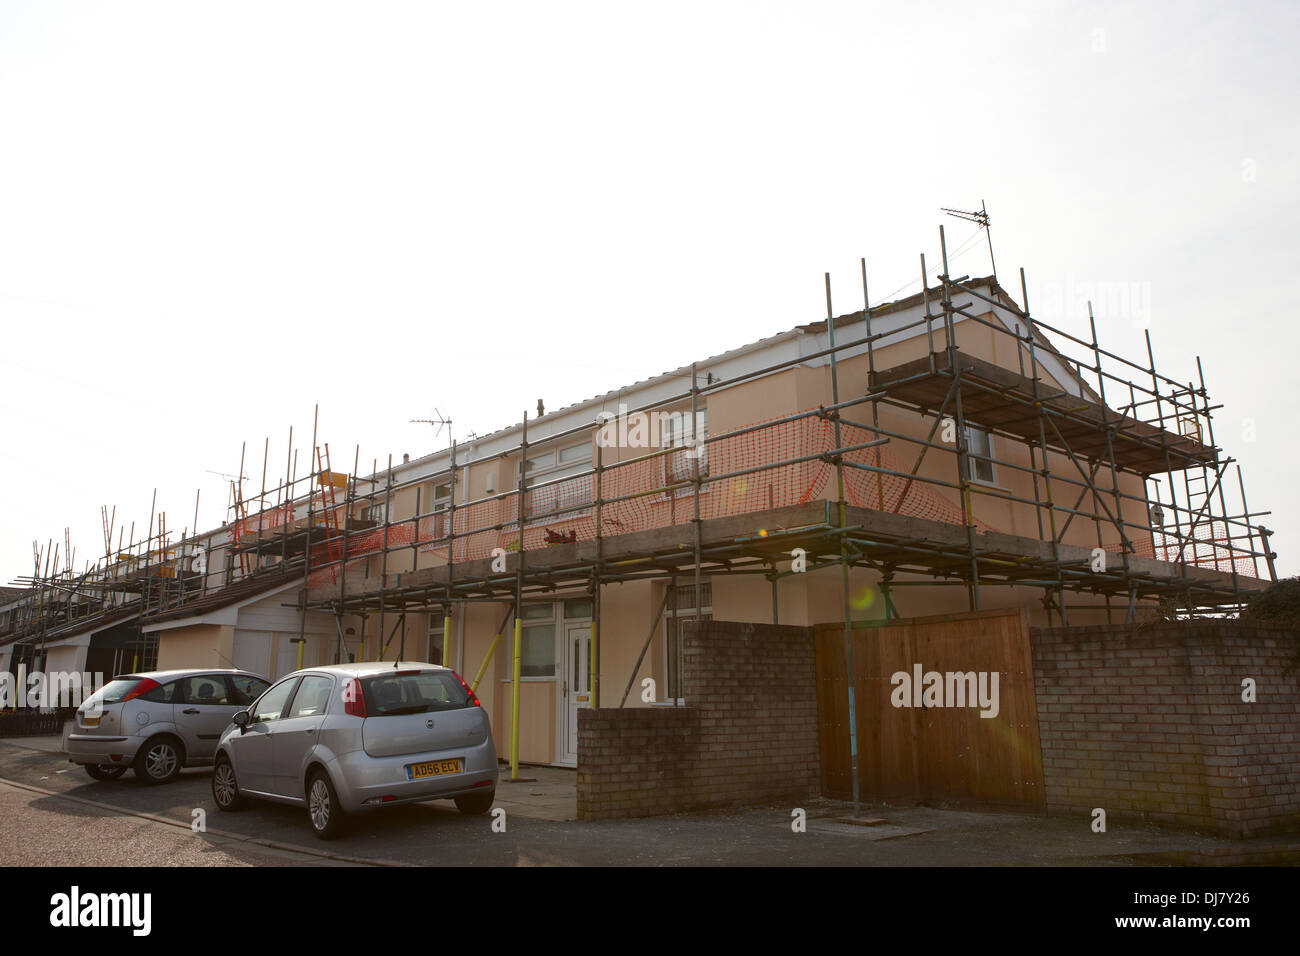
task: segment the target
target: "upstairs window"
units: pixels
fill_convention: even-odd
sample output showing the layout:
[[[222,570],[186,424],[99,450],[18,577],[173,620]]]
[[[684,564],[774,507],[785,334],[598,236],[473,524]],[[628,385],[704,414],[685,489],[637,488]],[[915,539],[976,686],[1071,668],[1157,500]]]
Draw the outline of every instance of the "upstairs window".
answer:
[[[544,521],[563,521],[575,518],[587,513],[581,509],[552,514],[559,509],[574,508],[590,504],[592,500],[592,447],[589,439],[543,452],[526,460],[525,485],[530,488],[540,483],[551,483],[531,491],[525,497],[526,517],[545,516]]]
[[[660,419],[660,443],[662,448],[680,448],[684,450],[663,456],[665,472],[665,483],[670,485],[693,481],[695,477],[695,463],[698,458],[700,478],[708,476],[708,446],[704,443],[707,438],[707,411],[701,408],[693,417],[690,408],[679,412],[664,413]]]
[[[968,467],[965,476],[968,480],[991,484],[995,483],[995,471],[993,461],[993,452],[992,437],[990,433],[975,426],[967,425],[965,430]]]

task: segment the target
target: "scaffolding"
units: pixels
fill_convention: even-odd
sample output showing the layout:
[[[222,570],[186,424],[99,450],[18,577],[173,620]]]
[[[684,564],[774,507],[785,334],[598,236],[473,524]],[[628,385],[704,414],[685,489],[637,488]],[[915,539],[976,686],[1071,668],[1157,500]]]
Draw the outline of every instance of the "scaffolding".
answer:
[[[199,574],[163,574],[169,547],[161,529],[126,567],[122,555],[76,581],[37,575],[24,580],[42,600],[59,590],[68,621],[78,593],[120,594],[133,581],[142,615],[181,614],[263,582],[301,580],[298,611],[333,614],[343,660],[345,615],[377,618],[381,656],[399,636],[404,657],[406,614],[437,609],[443,613],[443,660],[450,663],[451,613],[466,604],[492,602],[508,608],[475,685],[514,617],[511,671],[518,692],[521,607],[531,599],[562,593],[587,593],[593,602],[591,677],[592,706],[600,706],[600,594],[603,585],[638,580],[693,581],[698,596],[705,576],[757,574],[771,583],[774,622],[779,618],[776,583],[792,574],[791,552],[802,548],[808,572],[838,567],[844,580],[846,634],[853,625],[847,579],[854,568],[876,572],[887,618],[896,615],[895,588],[942,585],[962,588],[973,611],[993,587],[1021,587],[1041,592],[1047,619],[1069,624],[1068,594],[1091,594],[1107,616],[1135,621],[1140,602],[1163,601],[1183,616],[1235,614],[1276,574],[1267,531],[1247,505],[1241,468],[1215,444],[1210,401],[1199,357],[1196,381],[1179,381],[1158,372],[1148,332],[1145,365],[1102,348],[1090,305],[1086,339],[1033,316],[1022,269],[1020,305],[991,278],[951,277],[941,228],[942,271],[932,287],[921,255],[921,292],[904,300],[871,307],[862,263],[863,310],[835,317],[826,277],[827,320],[803,331],[826,336],[827,346],[726,378],[683,369],[684,387],[625,414],[688,414],[693,427],[709,395],[799,366],[823,362],[830,371],[831,402],[710,435],[680,430],[686,440],[629,457],[609,452],[606,416],[530,440],[527,412],[512,446],[466,463],[451,441],[444,470],[397,484],[391,462],[361,478],[358,446],[350,475],[333,472],[313,426],[311,469],[299,477],[291,430],[284,479],[268,488],[265,453],[260,492],[244,495],[243,453],[228,526],[203,538],[204,555],[222,557]],[[528,476],[529,452],[594,436],[591,465],[579,474],[537,481]],[[511,469],[514,487],[470,498],[458,471],[494,462]],[[922,356],[885,365],[886,349],[908,336],[926,344]],[[1030,513],[1033,529],[998,527],[991,508],[1003,505]],[[844,395],[844,362],[866,357],[863,393]],[[1000,362],[978,355],[968,330],[983,330]],[[394,518],[395,497],[415,491],[411,516]],[[984,467],[1020,480],[997,484],[980,479]],[[916,320],[888,322],[891,315],[920,306]],[[862,335],[837,340],[836,330],[862,325]],[[889,427],[901,415],[917,429]]]
[[[116,508],[101,508],[103,553],[93,561],[85,560],[79,571],[69,529],[65,528],[60,557],[60,543],[51,538],[44,546],[33,541],[33,573],[13,579],[23,592],[0,632],[0,646],[12,646],[15,665],[38,666],[45,656],[47,644],[72,634],[134,620],[147,613],[183,606],[203,590],[208,550],[185,527],[178,538],[167,527],[167,512],[158,510],[155,488],[147,533],[137,539],[134,525],[116,524]],[[132,667],[150,659],[150,642],[141,638],[132,644]],[[199,497],[196,493],[195,512],[197,522]]]
[[[1156,370],[1149,334],[1146,367],[1102,348],[1091,315],[1087,340],[1035,318],[992,283],[948,276],[946,265],[935,288],[923,285],[921,319],[873,333],[872,317],[903,302],[827,320],[830,347],[734,377],[704,382],[693,365],[686,389],[627,413],[636,415],[690,403],[693,416],[709,394],[820,358],[832,363],[833,402],[702,438],[703,454],[675,446],[607,463],[599,440],[588,472],[551,481],[529,482],[523,468],[532,448],[525,413],[518,444],[493,456],[512,463],[515,488],[459,502],[455,445],[448,470],[417,482],[446,480],[452,496],[437,513],[417,505],[413,517],[392,521],[387,504],[404,486],[377,471],[368,494],[351,485],[344,511],[383,499],[385,520],[365,530],[350,521],[341,533],[320,538],[307,577],[308,607],[340,613],[385,614],[469,601],[513,599],[577,586],[596,594],[600,584],[649,577],[737,573],[783,577],[775,564],[796,544],[809,552],[810,568],[835,565],[876,569],[888,587],[945,582],[966,588],[972,609],[979,609],[982,588],[1015,584],[1044,590],[1048,612],[1068,624],[1067,590],[1121,599],[1129,621],[1139,600],[1169,598],[1187,615],[1238,611],[1257,587],[1262,562],[1274,576],[1267,535],[1246,503],[1240,467],[1233,468],[1241,510],[1229,513],[1226,494],[1232,460],[1214,445],[1209,398],[1198,363],[1199,384],[1178,382]],[[977,481],[968,424],[1027,449],[1030,462],[991,453],[984,462],[1031,478],[1031,496]],[[956,327],[963,320],[1014,340],[1017,368],[1010,369],[963,350]],[[975,514],[980,498],[1032,508],[1037,535],[1010,535]],[[761,532],[766,516],[819,500],[833,473],[835,513],[803,526]],[[877,369],[878,342],[923,327],[928,352],[920,359]],[[834,360],[865,349],[870,373],[867,394],[840,401]],[[910,412],[931,424],[926,438],[881,426],[880,411],[885,405]],[[544,437],[545,445],[598,433],[608,421],[599,419]],[[954,457],[956,474],[940,478],[921,469],[931,451]],[[1096,528],[1096,549],[1069,543],[1067,533],[1077,526]],[[835,344],[833,328],[865,321],[865,336]],[[887,528],[889,516],[908,516],[913,534],[901,537]],[[656,547],[665,530],[688,528],[687,541]],[[388,569],[389,555],[415,555],[395,579]],[[911,463],[887,447],[893,442],[920,448]],[[1047,332],[1084,351],[1073,356],[1047,340]],[[925,574],[929,581],[894,581],[903,573]],[[1107,391],[1128,400],[1116,410],[1107,403]],[[956,438],[945,442],[936,434],[948,422]],[[728,535],[737,518],[749,534]],[[868,405],[871,422],[855,418]],[[954,525],[964,541],[948,541]]]

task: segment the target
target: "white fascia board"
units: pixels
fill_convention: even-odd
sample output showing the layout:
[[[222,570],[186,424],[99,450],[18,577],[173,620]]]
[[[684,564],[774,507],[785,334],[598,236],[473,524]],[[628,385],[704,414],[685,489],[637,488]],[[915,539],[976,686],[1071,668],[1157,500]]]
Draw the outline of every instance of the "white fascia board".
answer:
[[[904,327],[920,321],[924,314],[923,304],[879,317],[873,317],[871,324],[871,335],[881,337],[874,340],[870,346],[873,350],[888,347],[915,337],[927,335],[925,325],[916,325],[910,329]],[[836,355],[837,362],[868,353],[868,346],[865,342],[845,349],[846,343],[860,342],[868,337],[867,324],[864,319],[837,327],[835,337],[839,348]],[[829,332],[802,332],[799,344],[799,356],[812,355],[830,348]],[[804,364],[808,367],[819,367],[830,363],[830,355],[821,355],[808,359]]]
[[[91,640],[92,635],[99,631],[116,625],[111,624],[66,638],[48,640],[43,643],[46,648],[63,647],[81,647],[88,646]]]

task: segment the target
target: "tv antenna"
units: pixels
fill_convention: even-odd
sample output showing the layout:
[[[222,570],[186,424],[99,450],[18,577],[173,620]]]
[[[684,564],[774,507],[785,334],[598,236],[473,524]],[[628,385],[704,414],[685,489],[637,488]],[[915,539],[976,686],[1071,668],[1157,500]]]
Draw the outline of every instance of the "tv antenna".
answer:
[[[941,211],[958,218],[978,224],[986,232],[994,281],[996,282],[996,268],[991,241],[990,218],[984,200],[981,200],[981,209],[977,211],[967,211],[941,207]]]
[[[409,421],[412,423],[418,423],[429,424],[435,426],[434,438],[436,439],[444,427],[447,429],[450,441],[452,420],[444,416],[439,409],[434,408],[434,417],[429,419],[413,419]]]

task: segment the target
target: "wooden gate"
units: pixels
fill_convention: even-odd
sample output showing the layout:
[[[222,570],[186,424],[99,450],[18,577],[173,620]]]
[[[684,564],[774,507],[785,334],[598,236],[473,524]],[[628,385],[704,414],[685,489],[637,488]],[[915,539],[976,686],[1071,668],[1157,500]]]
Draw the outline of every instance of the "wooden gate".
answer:
[[[853,631],[860,793],[865,800],[931,803],[1044,805],[1043,775],[1027,615],[1023,608],[906,619],[873,625],[856,624]],[[851,797],[850,760],[843,624],[822,624],[815,627],[820,750],[823,795],[841,800]],[[996,717],[993,706],[980,707],[980,689],[985,701],[996,700]],[[993,695],[993,673],[997,674],[997,695]]]

